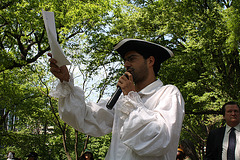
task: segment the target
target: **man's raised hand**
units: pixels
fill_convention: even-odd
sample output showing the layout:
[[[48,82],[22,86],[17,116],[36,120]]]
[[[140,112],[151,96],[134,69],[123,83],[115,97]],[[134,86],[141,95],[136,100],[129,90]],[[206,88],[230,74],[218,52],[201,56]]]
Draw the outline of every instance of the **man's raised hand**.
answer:
[[[57,62],[56,60],[52,58],[52,55],[51,53],[48,53],[48,56],[51,57],[49,60],[50,64],[50,72],[61,81],[61,82],[66,81],[68,82],[70,78],[69,72],[66,66],[65,65],[60,67],[59,68],[56,64]]]

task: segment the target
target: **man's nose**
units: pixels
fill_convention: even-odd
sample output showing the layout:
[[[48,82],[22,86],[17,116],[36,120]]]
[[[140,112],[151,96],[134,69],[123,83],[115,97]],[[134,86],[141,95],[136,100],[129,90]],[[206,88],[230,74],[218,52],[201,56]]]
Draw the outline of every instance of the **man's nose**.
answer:
[[[131,64],[129,61],[125,61],[124,63],[124,67],[128,67],[132,65]]]
[[[232,111],[231,114],[234,115],[237,113],[234,111]]]

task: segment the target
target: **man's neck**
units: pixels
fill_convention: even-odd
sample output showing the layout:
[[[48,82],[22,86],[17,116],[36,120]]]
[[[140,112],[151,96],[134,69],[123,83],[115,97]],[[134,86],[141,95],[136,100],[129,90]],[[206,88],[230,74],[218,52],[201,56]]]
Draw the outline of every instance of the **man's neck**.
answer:
[[[234,123],[228,123],[228,126],[232,127],[236,127],[239,123],[240,122],[234,122],[236,123],[232,122]]]
[[[154,76],[155,77],[151,77],[144,81],[139,83],[135,84],[135,88],[137,92],[141,91],[141,90],[150,84],[156,81],[156,77]]]

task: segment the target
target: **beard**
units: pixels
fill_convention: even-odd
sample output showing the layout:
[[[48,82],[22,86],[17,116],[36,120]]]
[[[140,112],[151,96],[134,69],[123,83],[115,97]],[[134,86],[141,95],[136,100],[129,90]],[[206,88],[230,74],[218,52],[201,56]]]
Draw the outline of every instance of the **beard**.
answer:
[[[127,71],[131,73],[133,77],[133,82],[136,84],[142,82],[146,80],[149,74],[149,72],[147,66],[147,62],[145,59],[144,63],[137,68],[135,68],[131,67],[127,68]]]

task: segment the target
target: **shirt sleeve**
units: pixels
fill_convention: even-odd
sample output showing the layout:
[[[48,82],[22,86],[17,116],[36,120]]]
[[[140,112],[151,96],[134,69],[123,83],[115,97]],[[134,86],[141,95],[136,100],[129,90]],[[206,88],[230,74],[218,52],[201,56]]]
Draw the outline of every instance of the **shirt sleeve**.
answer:
[[[51,96],[52,96],[59,99],[58,104],[58,108],[59,114],[61,119],[69,125],[81,132],[89,135],[97,137],[102,136],[111,132],[112,131],[113,119],[113,111],[106,108],[106,105],[107,101],[102,99],[99,103],[95,103],[91,102],[87,103],[85,101],[84,91],[80,88],[76,86],[75,87],[72,81],[70,82],[66,82],[60,83],[56,86],[56,90],[51,91],[50,97]]]
[[[130,92],[125,98],[122,110],[121,108],[118,110],[122,111],[122,119],[124,119],[124,123],[120,133],[121,135],[121,139],[125,145],[132,149],[135,153],[141,156],[161,156],[173,148],[177,148],[178,143],[183,120],[184,116],[184,101],[179,91],[176,87],[171,85],[162,87],[161,95],[157,93],[155,96],[158,102],[153,110],[149,109],[145,106],[137,92]]]

